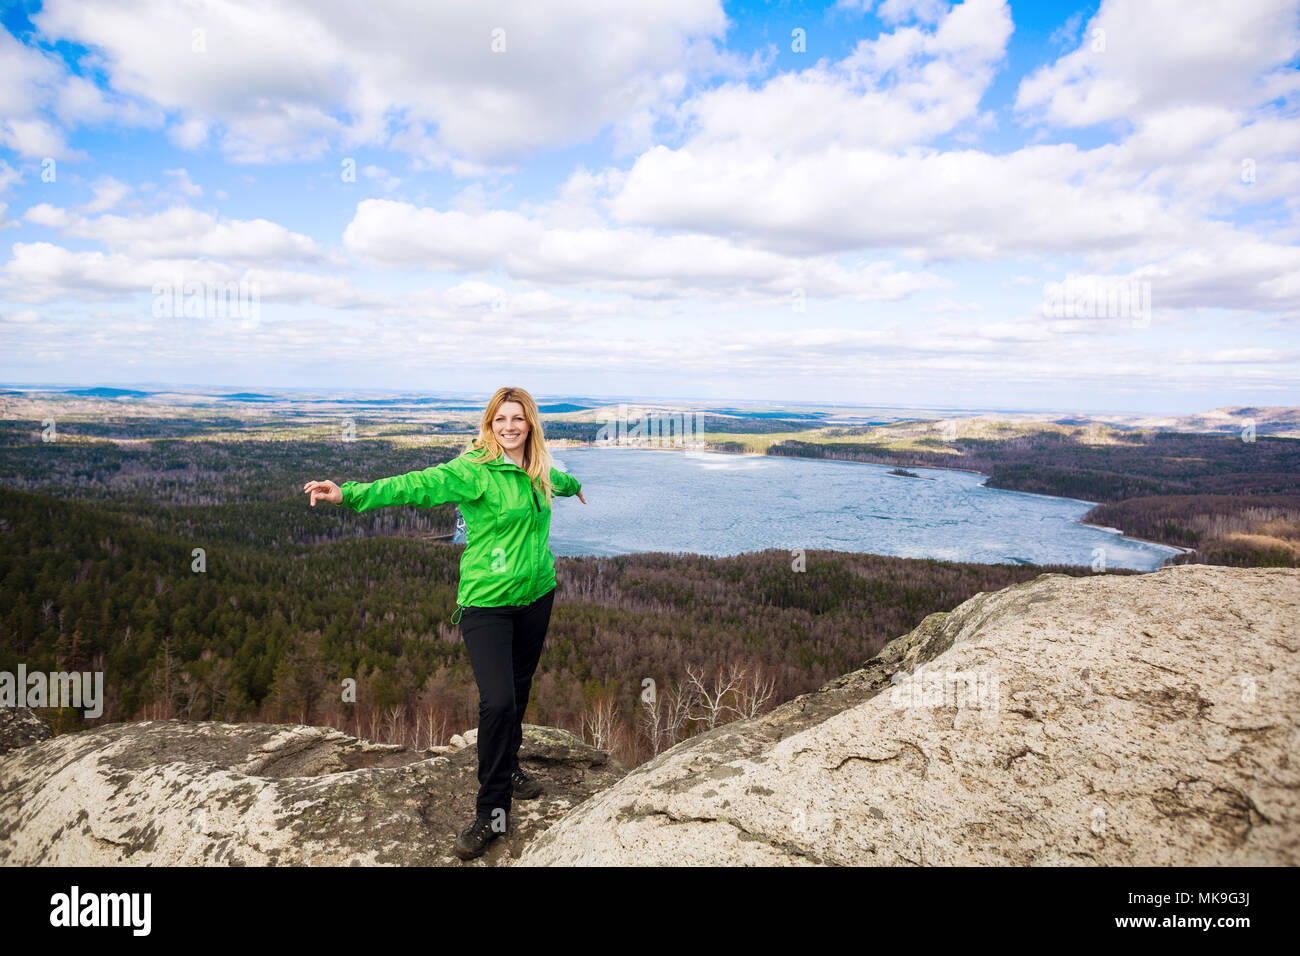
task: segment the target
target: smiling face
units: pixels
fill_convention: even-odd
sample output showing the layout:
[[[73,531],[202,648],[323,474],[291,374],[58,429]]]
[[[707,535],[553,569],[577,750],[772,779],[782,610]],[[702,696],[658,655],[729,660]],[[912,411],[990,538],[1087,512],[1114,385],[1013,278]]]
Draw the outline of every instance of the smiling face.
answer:
[[[499,407],[492,421],[493,432],[497,440],[510,456],[514,456],[523,453],[529,432],[529,428],[522,405],[517,402],[503,402]]]

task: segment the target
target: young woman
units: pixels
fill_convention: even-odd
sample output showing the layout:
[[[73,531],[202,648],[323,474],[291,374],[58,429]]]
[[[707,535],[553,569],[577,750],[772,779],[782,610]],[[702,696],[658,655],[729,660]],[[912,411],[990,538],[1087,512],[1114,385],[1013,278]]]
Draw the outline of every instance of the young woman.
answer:
[[[441,465],[367,483],[310,481],[303,486],[313,505],[320,499],[361,512],[383,506],[406,504],[427,507],[455,501],[466,521],[467,544],[461,558],[455,622],[459,622],[479,690],[478,789],[475,819],[461,831],[452,850],[464,860],[482,855],[490,841],[507,831],[512,797],[531,799],[542,791],[537,782],[523,775],[518,763],[524,713],[550,619],[556,580],[549,540],[552,495],[576,496],[585,504],[579,480],[552,467],[535,401],[524,388],[498,388],[485,409],[478,437],[462,455]]]

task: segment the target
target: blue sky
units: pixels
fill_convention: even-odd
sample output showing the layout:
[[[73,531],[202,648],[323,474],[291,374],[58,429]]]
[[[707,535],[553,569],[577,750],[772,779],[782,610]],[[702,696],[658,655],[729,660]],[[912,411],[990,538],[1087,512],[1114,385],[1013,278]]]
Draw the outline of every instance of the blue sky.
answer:
[[[514,383],[537,393],[1170,412],[1239,404],[1300,405],[1300,222],[1300,0],[1103,0],[1090,4],[988,0],[842,0],[838,3],[586,2],[370,3],[275,0],[243,5],[123,0],[111,4],[5,3],[0,51],[0,378],[10,383],[182,383],[250,387],[384,388],[479,392]]]

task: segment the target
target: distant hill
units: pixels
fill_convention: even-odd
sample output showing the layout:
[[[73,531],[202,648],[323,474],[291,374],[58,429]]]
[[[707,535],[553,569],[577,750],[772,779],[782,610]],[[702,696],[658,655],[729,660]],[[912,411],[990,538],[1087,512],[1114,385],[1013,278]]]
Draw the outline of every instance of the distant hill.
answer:
[[[1174,430],[1213,433],[1237,433],[1243,430],[1248,422],[1253,423],[1255,434],[1288,437],[1300,437],[1300,406],[1225,406],[1187,415],[1135,417],[1124,423],[1140,428],[1166,428]],[[1106,420],[1101,415],[1098,420]]]
[[[825,416],[819,413],[782,412],[778,411],[757,412],[732,409],[715,409],[716,413],[720,415],[727,415],[739,417],[765,419],[779,419],[795,421],[819,421]]]
[[[81,389],[62,389],[65,394],[93,397],[111,398],[126,397],[146,397],[153,393],[131,389],[123,389],[107,387],[96,387]]]

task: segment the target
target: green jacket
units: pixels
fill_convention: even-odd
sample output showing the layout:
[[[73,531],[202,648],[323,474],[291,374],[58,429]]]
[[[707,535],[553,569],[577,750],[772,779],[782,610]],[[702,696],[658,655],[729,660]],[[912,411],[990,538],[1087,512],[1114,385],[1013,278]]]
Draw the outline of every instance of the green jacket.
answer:
[[[366,483],[347,481],[340,485],[344,505],[358,512],[393,505],[428,507],[455,502],[466,520],[466,546],[460,560],[460,578],[457,595],[458,609],[452,621],[458,621],[461,607],[531,604],[556,586],[553,556],[549,547],[551,507],[531,484],[526,473],[503,453],[494,461],[482,465],[470,459],[480,453],[471,450],[444,464]],[[554,494],[567,497],[577,494],[582,484],[572,476],[552,467],[549,475]]]

